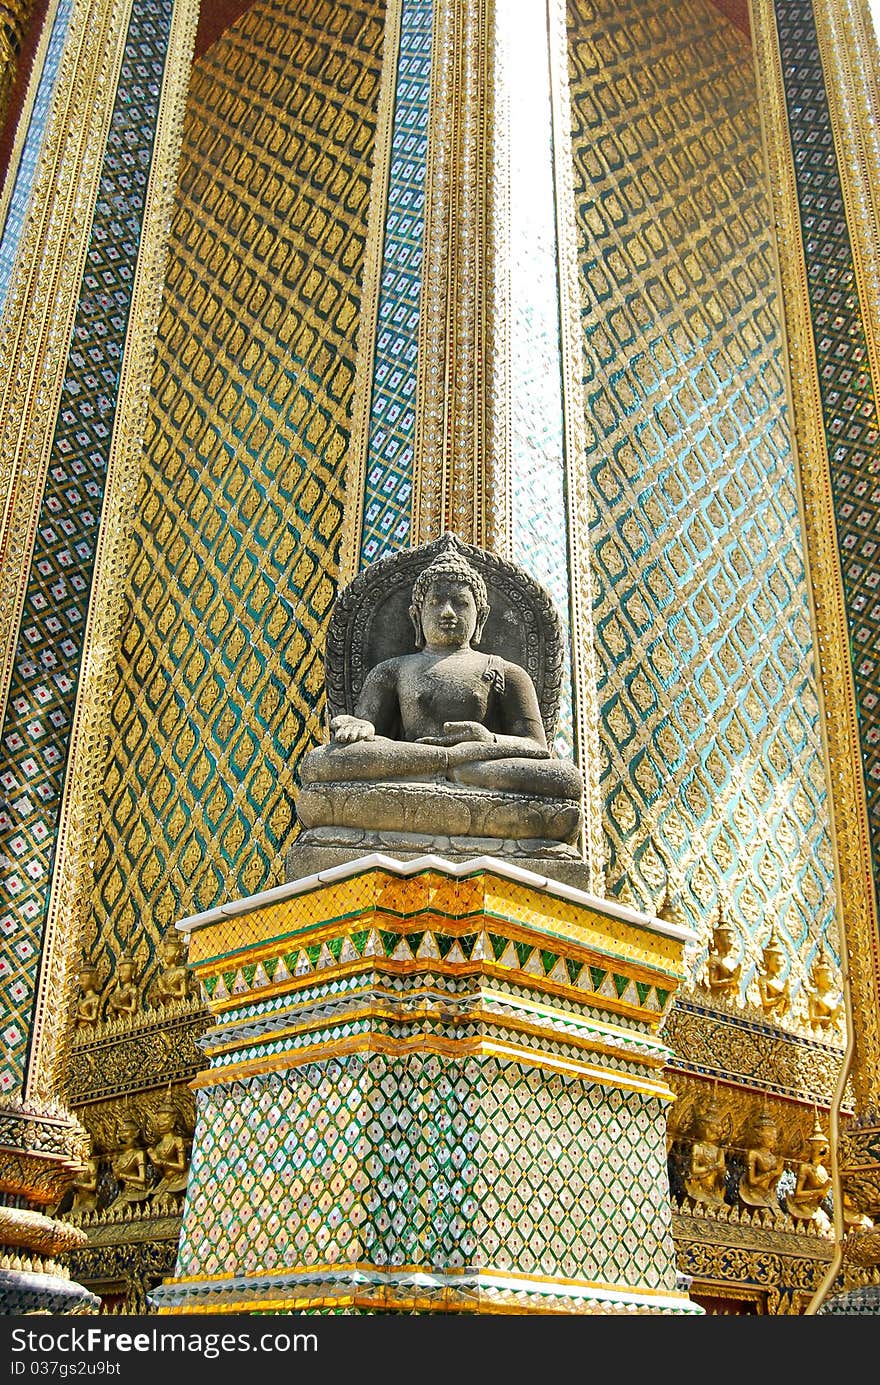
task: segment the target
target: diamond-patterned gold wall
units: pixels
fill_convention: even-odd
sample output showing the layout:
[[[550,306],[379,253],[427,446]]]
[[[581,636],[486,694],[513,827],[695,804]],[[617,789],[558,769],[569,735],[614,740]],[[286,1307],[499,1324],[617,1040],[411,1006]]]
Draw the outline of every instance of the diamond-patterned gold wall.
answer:
[[[804,1018],[803,976],[823,935],[834,949],[832,862],[803,555],[785,390],[782,344],[754,73],[748,39],[705,0],[669,5],[658,0],[569,0],[569,48],[589,465],[596,510],[592,536],[604,795],[610,881],[626,873],[645,902],[658,903],[666,860],[685,915],[707,935],[707,918],[720,898],[739,936],[743,994],[756,1001],[753,977],[772,922],[790,959],[795,1020]]]
[[[139,499],[96,859],[95,908],[88,945],[106,975],[119,951],[136,948],[140,962],[149,964],[155,941],[175,919],[227,897],[248,894],[280,878],[282,844],[292,824],[293,770],[300,751],[321,737],[323,631],[334,597],[384,19],[382,2],[310,0],[296,6],[265,0],[251,8],[194,67]]]

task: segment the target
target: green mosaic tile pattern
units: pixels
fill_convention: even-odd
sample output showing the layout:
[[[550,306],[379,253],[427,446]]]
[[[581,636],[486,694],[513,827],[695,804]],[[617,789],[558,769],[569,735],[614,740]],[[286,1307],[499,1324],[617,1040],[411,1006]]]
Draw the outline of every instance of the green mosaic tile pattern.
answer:
[[[838,168],[812,9],[788,0],[774,0],[781,51],[824,420],[849,628],[875,875],[880,877],[880,448],[880,432]]]
[[[133,8],[110,126],[95,211],[25,595],[13,673],[0,736],[0,861],[0,985],[3,1055],[0,1065],[0,1092],[12,1091],[23,1079],[33,999],[52,875],[57,818],[60,811],[102,503],[147,185],[172,6],[170,0],[156,0]]]
[[[628,874],[636,898],[657,906],[667,865],[685,918],[703,933],[719,899],[738,933],[743,992],[752,983],[762,944],[775,923],[790,961],[792,993],[797,997],[820,937],[835,954],[833,868],[801,534],[785,393],[783,356],[754,74],[746,38],[707,0],[668,5],[658,0],[571,0],[568,6],[575,187],[581,280],[588,463],[596,506],[592,529],[602,762],[610,882]]]
[[[376,1055],[309,1065],[285,1074],[271,1074],[200,1092],[196,1145],[185,1208],[176,1275],[240,1275],[273,1268],[364,1260],[387,1268],[415,1263],[437,1269],[474,1265],[550,1277],[585,1278],[671,1290],[675,1285],[660,1103],[488,1058],[454,1061],[423,1054],[395,1060]]]
[[[314,0],[295,6],[261,0],[211,47],[192,77],[153,383],[106,769],[90,947],[105,976],[122,950],[137,949],[145,989],[155,973],[154,944],[175,919],[280,880],[283,846],[291,830],[298,755],[323,738],[323,638],[335,592],[385,5]]]

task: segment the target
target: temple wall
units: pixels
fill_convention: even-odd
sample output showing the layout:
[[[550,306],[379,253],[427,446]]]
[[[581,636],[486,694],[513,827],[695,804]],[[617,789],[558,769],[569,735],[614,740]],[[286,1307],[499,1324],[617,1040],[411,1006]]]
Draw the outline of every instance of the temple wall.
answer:
[[[282,4],[257,4],[215,44],[194,70],[184,139],[183,172],[174,221],[130,571],[97,850],[94,911],[86,947],[107,977],[119,953],[131,949],[148,972],[156,940],[177,918],[236,894],[248,894],[279,878],[282,846],[291,828],[295,760],[322,736],[323,633],[335,593],[382,36],[382,6],[315,2],[292,11]]]
[[[737,933],[736,956],[743,961],[741,999],[757,1007],[756,970],[772,924],[789,959],[793,1009],[782,1025],[800,1029],[806,1022],[804,981],[821,940],[836,955],[833,868],[806,579],[785,376],[784,349],[750,40],[705,0],[681,4],[569,3],[570,84],[583,325],[587,458],[594,503],[591,544],[608,873],[612,888],[622,875],[646,906],[660,902],[666,876],[686,918],[707,938],[709,921],[719,903]],[[692,959],[696,979],[707,955],[705,946]]]

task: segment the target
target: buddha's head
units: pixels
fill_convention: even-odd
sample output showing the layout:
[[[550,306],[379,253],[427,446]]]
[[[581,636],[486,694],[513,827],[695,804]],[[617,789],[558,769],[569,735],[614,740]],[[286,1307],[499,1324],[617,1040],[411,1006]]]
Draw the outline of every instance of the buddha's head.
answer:
[[[712,935],[714,951],[722,958],[727,956],[733,949],[735,935],[731,926],[722,920],[715,925]]]
[[[417,647],[466,648],[473,639],[479,641],[490,610],[485,583],[482,577],[456,548],[450,546],[420,573],[413,586],[410,614],[415,633]]]

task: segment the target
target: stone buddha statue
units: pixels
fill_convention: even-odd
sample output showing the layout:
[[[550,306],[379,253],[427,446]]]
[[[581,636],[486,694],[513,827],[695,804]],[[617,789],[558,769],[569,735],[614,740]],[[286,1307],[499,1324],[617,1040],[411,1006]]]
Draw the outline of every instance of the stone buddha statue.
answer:
[[[297,810],[306,840],[344,844],[385,833],[385,845],[422,851],[438,844],[477,854],[490,842],[527,842],[534,851],[558,849],[575,841],[580,826],[581,774],[571,762],[556,758],[550,748],[559,697],[559,681],[540,667],[542,654],[561,667],[558,621],[546,594],[523,573],[448,534],[434,543],[384,560],[355,581],[340,598],[328,636],[326,669],[331,741],[304,756]],[[485,573],[494,582],[504,617],[489,631],[490,603]],[[543,707],[530,670],[509,655],[522,649],[542,681]],[[401,587],[405,581],[408,631],[402,631]],[[389,658],[374,657],[396,646]]]

